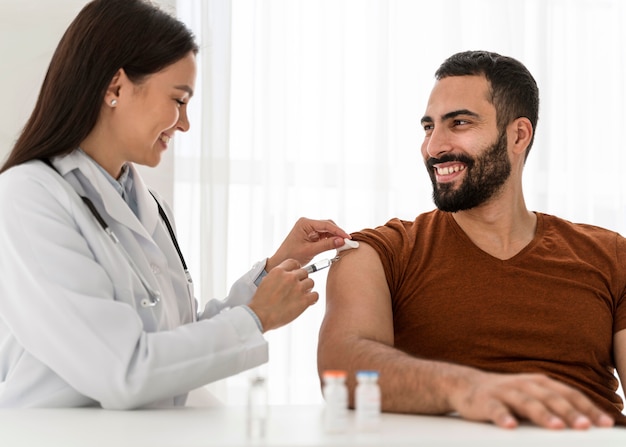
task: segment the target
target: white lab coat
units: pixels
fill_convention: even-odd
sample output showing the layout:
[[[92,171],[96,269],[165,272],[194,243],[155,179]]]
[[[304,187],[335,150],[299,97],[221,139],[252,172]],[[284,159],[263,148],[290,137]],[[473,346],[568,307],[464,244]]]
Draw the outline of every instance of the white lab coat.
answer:
[[[0,407],[56,407],[98,405],[112,409],[184,404],[188,391],[263,363],[269,358],[267,344],[250,313],[240,305],[248,302],[256,289],[254,281],[265,266],[262,261],[237,282],[223,301],[211,301],[198,316],[194,297],[190,295],[182,265],[153,199],[138,173],[134,171],[139,219],[131,210],[102,173],[84,153],[75,150],[70,155],[52,160],[65,179],[41,162],[35,161],[10,169],[0,176]],[[151,285],[161,292],[161,302],[152,308],[144,308],[139,304],[148,294],[118,248],[114,245],[81,200],[77,192],[90,198]]]

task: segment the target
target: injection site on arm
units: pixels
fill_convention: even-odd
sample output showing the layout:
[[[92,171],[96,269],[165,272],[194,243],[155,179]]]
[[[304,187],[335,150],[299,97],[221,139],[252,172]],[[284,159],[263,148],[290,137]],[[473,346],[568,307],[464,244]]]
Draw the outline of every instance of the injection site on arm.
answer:
[[[332,264],[340,259],[339,253],[343,251],[359,247],[359,243],[346,238],[344,240],[345,244],[337,249],[336,248],[337,254],[334,258],[322,260],[304,267],[304,270],[309,274],[313,273],[326,268],[330,267]]]

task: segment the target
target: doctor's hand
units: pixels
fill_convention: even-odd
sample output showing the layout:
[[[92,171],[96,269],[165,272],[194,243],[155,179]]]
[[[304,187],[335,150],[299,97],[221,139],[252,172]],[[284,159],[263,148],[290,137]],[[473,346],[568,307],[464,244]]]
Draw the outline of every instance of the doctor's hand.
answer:
[[[312,291],[314,284],[313,280],[309,278],[307,272],[300,268],[299,262],[293,259],[288,259],[272,269],[263,280],[248,305],[256,314],[260,320],[264,331],[278,328],[291,322],[318,300],[319,296],[317,292]]]
[[[335,249],[344,245],[344,238],[350,238],[349,234],[339,227],[331,220],[315,220],[304,218],[300,218],[296,223],[276,252],[272,257],[268,258],[265,269],[268,273],[275,267],[287,259],[294,259],[302,265],[306,265],[318,254],[328,250]]]

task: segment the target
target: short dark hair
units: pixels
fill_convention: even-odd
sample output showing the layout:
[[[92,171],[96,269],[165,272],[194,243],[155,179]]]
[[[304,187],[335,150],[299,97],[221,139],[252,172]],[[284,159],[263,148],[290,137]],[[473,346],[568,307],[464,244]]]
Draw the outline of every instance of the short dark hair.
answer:
[[[53,56],[33,111],[7,160],[0,170],[2,172],[11,167],[33,159],[46,158],[72,152],[91,131],[96,124],[106,91],[114,75],[122,68],[131,81],[139,83],[149,75],[155,73],[180,60],[191,52],[198,53],[198,47],[190,30],[180,21],[146,0],[94,0],[84,7],[69,26],[59,43]]]
[[[538,120],[539,104],[539,91],[535,80],[526,67],[516,59],[485,51],[466,51],[454,54],[443,62],[434,75],[437,80],[452,76],[483,75],[488,81],[490,85],[490,100],[496,110],[498,130],[502,131],[509,123],[520,117],[525,117],[529,119],[532,125],[533,133],[531,140],[526,150],[526,158],[533,143]]]

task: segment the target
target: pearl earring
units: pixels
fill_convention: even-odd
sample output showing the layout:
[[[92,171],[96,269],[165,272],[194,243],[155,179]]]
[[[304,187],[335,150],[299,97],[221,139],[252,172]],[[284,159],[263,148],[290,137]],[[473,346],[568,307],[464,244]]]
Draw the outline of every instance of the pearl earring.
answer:
[[[114,107],[117,105],[117,101],[118,100],[114,99],[112,100],[111,101],[111,106]]]

